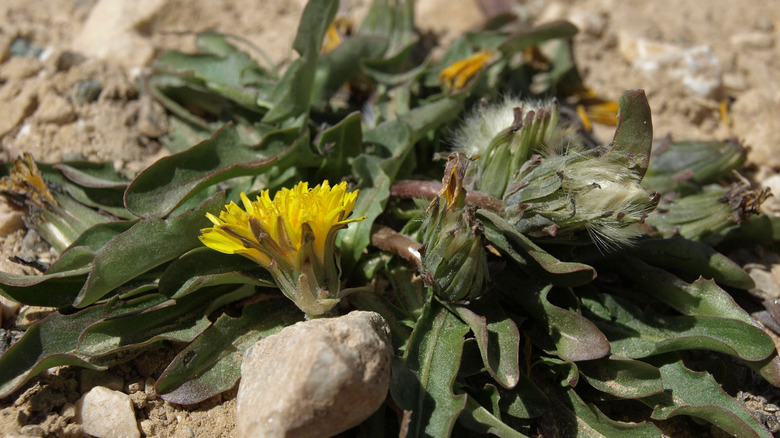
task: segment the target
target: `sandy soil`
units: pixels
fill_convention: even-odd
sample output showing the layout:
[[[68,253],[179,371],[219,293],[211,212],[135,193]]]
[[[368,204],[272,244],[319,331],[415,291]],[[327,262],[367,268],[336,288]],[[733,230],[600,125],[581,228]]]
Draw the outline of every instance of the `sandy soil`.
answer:
[[[95,161],[112,161],[116,167],[136,172],[167,153],[155,139],[165,127],[154,104],[139,97],[134,84],[146,65],[165,49],[192,50],[196,31],[213,30],[236,34],[266,51],[276,63],[286,60],[304,0],[233,0],[218,2],[203,0],[151,0],[127,3],[129,8],[120,17],[100,10],[100,2],[93,0],[4,0],[0,2],[0,138],[0,161],[8,161],[26,151],[37,159],[51,162],[80,157]],[[677,139],[717,139],[737,137],[750,147],[757,178],[762,181],[780,170],[780,153],[775,153],[780,135],[780,2],[758,1],[746,5],[726,0],[695,1],[587,0],[527,0],[525,11],[539,17],[538,22],[567,17],[582,29],[576,38],[575,57],[588,85],[601,96],[616,99],[625,88],[645,88],[649,97],[657,139],[668,134]],[[88,384],[111,384],[132,394],[141,431],[148,436],[225,437],[234,435],[235,394],[225,394],[193,408],[181,408],[144,395],[144,380],[160,371],[161,358],[152,353],[101,377],[89,376],[79,370],[61,369],[35,380],[10,399],[0,400],[0,434],[23,433],[34,436],[78,436],[79,431],[71,422],[72,404]],[[483,21],[477,0],[460,0],[459,8],[447,7],[448,0],[419,0],[417,9],[420,28],[437,34],[445,41]],[[30,270],[7,260],[8,256],[25,250],[48,251],[28,238],[18,218],[0,229],[0,270],[17,273]],[[368,1],[351,1],[344,7],[357,14]],[[597,134],[608,141],[612,128],[599,128]],[[0,202],[0,219],[13,214]],[[94,82],[100,83],[100,93],[90,95]],[[38,57],[23,54],[42,51]],[[23,47],[22,39],[32,47]]]

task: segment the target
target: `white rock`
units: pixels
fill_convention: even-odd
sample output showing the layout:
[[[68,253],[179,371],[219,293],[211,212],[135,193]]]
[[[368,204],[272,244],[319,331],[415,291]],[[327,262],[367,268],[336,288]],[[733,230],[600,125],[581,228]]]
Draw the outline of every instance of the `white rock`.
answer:
[[[661,76],[669,80],[674,80],[682,83],[692,92],[703,97],[713,97],[721,89],[723,82],[723,72],[722,65],[709,46],[703,45],[688,48],[622,35],[619,39],[618,47],[621,54],[627,61],[631,62],[634,68],[643,72],[649,76]]]
[[[672,44],[654,41],[643,38],[638,38],[624,34],[618,34],[618,50],[621,56],[628,62],[633,64],[641,60],[658,58],[672,56],[680,51],[680,47]]]
[[[100,0],[93,8],[81,30],[72,43],[72,49],[83,54],[100,58],[114,62],[126,67],[131,68],[148,64],[154,56],[154,49],[151,42],[139,34],[136,29],[154,18],[168,0]]]
[[[81,397],[76,404],[76,411],[75,422],[82,425],[83,431],[92,436],[100,438],[140,438],[140,434],[136,420],[131,399],[125,393],[98,386],[93,388]]]
[[[340,318],[317,319],[298,323],[260,341],[250,348],[245,357],[241,369],[242,376],[237,397],[237,422],[238,436],[242,438],[257,437],[329,437],[359,424],[379,408],[385,399],[389,388],[392,351],[389,339],[389,328],[380,315],[372,312],[353,312]]]

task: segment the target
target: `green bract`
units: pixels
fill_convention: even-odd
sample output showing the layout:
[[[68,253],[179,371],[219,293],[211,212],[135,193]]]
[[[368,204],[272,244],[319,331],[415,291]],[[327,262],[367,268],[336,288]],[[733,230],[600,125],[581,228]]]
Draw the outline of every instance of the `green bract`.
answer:
[[[268,270],[243,256],[218,253],[202,246],[197,236],[229,202],[306,182],[314,186],[326,180],[360,190],[350,217],[367,219],[350,224],[335,237],[343,298],[334,313],[360,309],[380,312],[391,328],[394,351],[390,401],[366,423],[366,429],[392,436],[446,436],[470,432],[533,437],[554,429],[562,436],[661,436],[669,418],[686,416],[735,436],[771,437],[769,430],[722,388],[732,369],[741,367],[780,387],[780,363],[772,340],[741,304],[757,309],[762,304],[743,292],[756,287],[751,277],[723,253],[747,242],[770,244],[780,239],[780,220],[757,213],[768,193],[755,191],[732,173],[745,161],[745,150],[735,142],[666,142],[653,147],[650,107],[642,90],[625,91],[620,100],[615,134],[610,144],[593,146],[563,110],[568,98],[557,91],[584,89],[571,57],[572,24],[559,21],[538,26],[515,19],[493,20],[487,28],[463,35],[436,60],[414,25],[412,1],[374,0],[366,19],[336,47],[322,52],[324,35],[339,10],[337,0],[309,0],[293,48],[298,54],[284,71],[256,61],[224,35],[200,34],[197,53],[167,52],[157,60],[141,88],[169,110],[171,131],[162,140],[172,153],[133,177],[113,170],[110,165],[76,162],[37,165],[44,185],[30,166],[13,170],[0,187],[10,200],[28,209],[28,224],[61,252],[59,258],[38,277],[0,273],[0,294],[21,303],[58,309],[25,330],[23,337],[0,357],[0,399],[16,392],[33,376],[52,366],[71,365],[103,370],[167,343],[180,351],[155,385],[165,400],[191,405],[233,387],[239,378],[241,354],[254,342],[304,318],[304,313],[280,292]],[[457,144],[457,160],[446,168],[438,158],[450,155],[450,144]],[[528,49],[545,55],[532,63],[518,53]],[[251,224],[242,229],[262,241],[264,232]]]

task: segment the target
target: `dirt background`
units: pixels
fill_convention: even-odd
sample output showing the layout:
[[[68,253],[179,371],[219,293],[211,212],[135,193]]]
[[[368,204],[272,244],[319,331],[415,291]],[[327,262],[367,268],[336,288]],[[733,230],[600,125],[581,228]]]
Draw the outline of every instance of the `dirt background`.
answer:
[[[1,0],[0,5],[0,161],[6,162],[27,151],[37,160],[49,162],[79,158],[113,162],[116,167],[135,173],[167,153],[156,140],[165,130],[165,122],[155,105],[139,96],[134,83],[155,56],[167,49],[194,50],[194,33],[211,29],[238,35],[262,49],[276,62],[286,61],[305,0],[157,0],[100,2],[96,0]],[[595,0],[570,1],[527,0],[518,11],[537,17],[537,23],[563,18],[571,19],[582,30],[575,40],[575,57],[587,84],[601,97],[616,99],[624,89],[644,88],[649,96],[657,138],[669,135],[676,139],[722,139],[736,137],[750,147],[756,181],[778,187],[780,125],[780,2],[768,0],[743,3],[726,0],[693,1]],[[65,367],[35,379],[10,399],[0,400],[0,435],[17,434],[32,436],[80,436],[73,422],[73,402],[86,390],[98,384],[126,391],[134,401],[140,431],[148,436],[197,437],[228,437],[234,435],[235,393],[224,394],[193,408],[182,408],[158,400],[144,384],[167,363],[165,353],[155,353],[101,375]],[[432,32],[446,42],[481,23],[485,17],[479,0],[418,0],[417,21],[421,30]],[[33,251],[45,261],[53,256],[25,230],[19,215],[0,201],[0,271],[31,274],[31,269],[8,261],[8,256]],[[360,16],[368,0],[342,2],[343,12]],[[596,133],[608,142],[611,128],[597,127]]]

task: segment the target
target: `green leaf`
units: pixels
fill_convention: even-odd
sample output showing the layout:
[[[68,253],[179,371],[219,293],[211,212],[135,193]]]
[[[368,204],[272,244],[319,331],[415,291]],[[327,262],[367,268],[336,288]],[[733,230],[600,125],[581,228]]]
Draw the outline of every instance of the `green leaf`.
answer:
[[[760,214],[756,217],[752,217],[749,222],[743,221],[739,226],[728,231],[723,237],[725,243],[729,243],[744,244],[748,242],[762,243],[780,240],[780,216]]]
[[[125,194],[125,202],[129,210],[140,217],[153,216],[163,218],[195,193],[218,182],[239,176],[260,174],[273,165],[280,165],[285,162],[284,158],[293,154],[300,147],[308,148],[308,134],[299,135],[297,130],[276,131],[265,137],[257,147],[251,148],[243,145],[234,127],[227,125],[219,130],[209,139],[183,152],[162,158],[140,173],[128,188]]]
[[[380,56],[387,50],[388,42],[386,38],[374,36],[363,36],[359,37],[348,37],[332,52],[320,55],[318,66],[318,72],[315,78],[313,104],[324,107],[328,102],[330,96],[360,73],[362,60],[376,58]]]
[[[82,287],[91,268],[87,266],[38,276],[18,275],[0,272],[0,294],[7,298],[19,303],[34,306],[63,307],[72,304]]]
[[[452,305],[452,308],[461,319],[468,324],[473,333],[480,350],[484,363],[492,377],[502,386],[509,389],[515,387],[519,380],[520,371],[518,362],[519,356],[520,335],[516,323],[504,313],[497,299],[486,296],[474,302],[468,307],[459,305]]]
[[[755,284],[751,277],[736,263],[724,255],[716,251],[708,245],[679,237],[666,239],[639,239],[629,251],[644,262],[675,272],[681,272],[690,276],[709,278],[720,284],[747,290],[754,288]]]
[[[107,320],[98,322],[86,328],[79,338],[78,352],[90,356],[98,356],[132,347],[142,346],[165,340],[180,342],[191,342],[211,324],[206,314],[214,301],[231,292],[231,288],[223,286],[204,289],[176,300],[169,300],[148,309],[121,317],[117,315]]]
[[[65,271],[91,267],[93,261],[96,253],[109,241],[118,235],[126,231],[138,221],[121,221],[99,224],[88,229],[77,238],[58,258],[50,267],[46,273],[51,274]]]
[[[390,194],[390,189],[392,178],[380,169],[381,160],[378,156],[362,154],[353,161],[353,173],[361,181],[359,185],[360,192],[353,211],[353,217],[367,216],[365,220],[349,224],[348,228],[340,232],[337,237],[337,246],[341,252],[341,262],[346,272],[350,272],[360,258],[370,242],[370,235],[374,220],[382,213]]]
[[[99,224],[87,230],[67,248],[51,266],[44,275],[37,275],[31,276],[11,274],[0,272],[0,294],[20,303],[30,305],[54,307],[61,307],[71,305],[79,294],[91,269],[95,254],[106,242],[128,229],[135,222],[125,221]]]
[[[464,337],[468,331],[468,327],[436,301],[432,301],[429,306],[425,307],[422,315],[418,321],[403,358],[394,358],[392,366],[391,393],[394,401],[403,410],[412,412],[408,427],[408,436],[432,436],[449,437],[456,420],[467,404],[466,395],[456,395],[452,393],[453,381],[457,375],[464,344]]]
[[[105,370],[109,365],[104,361],[95,361],[77,351],[79,337],[84,329],[93,324],[106,318],[138,312],[163,302],[166,298],[160,295],[147,295],[147,296],[128,301],[122,301],[115,298],[102,305],[97,305],[70,315],[65,315],[55,312],[29,328],[18,342],[12,345],[0,358],[0,398],[6,398],[32,377],[51,367],[66,365],[75,365],[92,369]]]
[[[288,68],[284,75],[277,84],[267,102],[258,101],[259,106],[271,108],[262,120],[266,123],[277,123],[285,119],[297,117],[308,114],[311,103],[315,74],[317,70],[317,62],[326,30],[334,18],[338,9],[338,0],[309,0],[304,9],[299,25],[293,48],[301,55]]]
[[[368,12],[357,33],[362,37],[369,35],[381,36],[389,39],[389,45],[386,55],[390,57],[405,50],[418,41],[419,37],[415,27],[414,18],[414,1],[408,0],[393,1],[383,0],[372,1]]]
[[[599,293],[582,289],[577,292],[581,299],[585,316],[599,327],[610,341],[612,356],[626,358],[640,358],[673,351],[696,349],[710,350],[738,357],[748,361],[759,361],[768,357],[774,350],[774,346],[766,341],[767,335],[758,327],[738,320],[711,316],[671,316],[658,314],[650,308],[641,309],[622,299],[609,294]]]
[[[776,352],[763,360],[754,362],[746,361],[745,364],[758,373],[770,384],[775,387],[780,387],[780,357]]]
[[[429,103],[425,105],[414,108],[409,112],[398,118],[407,126],[409,133],[409,138],[407,147],[411,147],[418,141],[434,130],[453,120],[461,114],[464,104],[461,100],[449,98],[444,98]]]
[[[529,419],[539,417],[549,410],[550,403],[547,397],[525,373],[519,374],[519,382],[513,389],[509,390],[499,389],[501,397],[499,401],[499,405],[502,412],[510,416],[521,419]]]
[[[75,161],[55,164],[38,163],[38,167],[46,182],[57,188],[53,192],[58,201],[64,201],[65,205],[59,206],[69,214],[70,221],[88,223],[87,227],[111,219],[105,212],[120,218],[129,218],[133,216],[124,208],[122,199],[123,193],[129,181],[125,175],[116,171],[111,163],[98,163]],[[103,214],[93,210],[92,208],[102,210]],[[73,200],[77,201],[78,205],[73,205]],[[89,209],[83,206],[92,207]]]
[[[53,169],[57,170],[68,180],[76,184],[84,187],[108,189],[125,189],[130,181],[125,176],[115,170],[112,163],[72,162],[67,163],[63,163],[52,165]]]
[[[376,149],[385,149],[379,153],[363,153],[352,162],[352,174],[359,179],[358,189],[362,190],[353,211],[354,216],[368,216],[365,220],[352,224],[338,235],[337,245],[342,253],[342,264],[347,272],[351,271],[369,244],[371,231],[374,221],[383,211],[389,197],[391,186],[416,141],[423,137],[430,130],[436,129],[456,115],[462,107],[462,103],[448,98],[418,108],[398,119],[386,122],[364,133],[364,142],[371,144]]]
[[[649,190],[661,193],[675,192],[689,194],[699,191],[702,185],[714,183],[731,172],[741,167],[746,159],[747,149],[735,140],[717,141],[690,141],[672,142],[668,140],[662,141],[653,152],[647,172],[642,182],[643,186]]]
[[[605,153],[605,157],[625,164],[628,169],[632,169],[635,174],[642,179],[648,168],[652,147],[653,129],[650,108],[644,90],[625,90],[619,101],[619,108],[617,126],[612,142],[612,147]]]
[[[592,361],[582,361],[577,364],[582,375],[589,384],[598,390],[623,399],[633,399],[640,398],[663,392],[664,389],[660,371],[655,367],[646,363],[633,360],[613,358],[605,358]]]
[[[78,307],[83,307],[93,303],[127,281],[153,268],[176,258],[185,252],[201,245],[198,239],[201,229],[211,224],[205,216],[206,212],[217,213],[224,204],[224,192],[210,198],[196,209],[167,219],[151,218],[143,219],[126,231],[107,242],[96,255],[89,277],[73,304]]]
[[[520,233],[507,221],[497,214],[485,209],[479,209],[476,214],[490,221],[484,224],[485,232],[487,239],[521,266],[528,266],[527,259],[515,249],[514,245],[518,246],[545,271],[551,275],[546,279],[557,285],[570,286],[586,284],[596,278],[596,270],[592,267],[581,263],[571,262],[562,262],[544,250],[524,235]]]
[[[227,41],[228,36],[219,33],[206,31],[198,34],[196,38],[196,46],[200,52],[208,53],[220,56],[225,56],[240,51],[234,45]]]
[[[496,417],[471,396],[467,395],[467,400],[465,408],[460,414],[459,421],[470,430],[483,434],[492,434],[500,437],[513,438],[522,438],[527,436],[513,429]]]
[[[561,436],[596,438],[614,438],[663,437],[661,431],[651,423],[627,423],[615,421],[604,415],[597,407],[582,400],[572,388],[562,388],[549,393],[552,403],[550,418],[554,423]]]
[[[659,367],[664,384],[665,392],[661,394],[648,397],[642,401],[653,409],[652,418],[658,420],[663,420],[679,415],[689,415],[709,422],[732,436],[772,438],[772,436],[741,404],[726,394],[720,386],[711,375],[705,372],[695,372],[690,370],[679,360],[674,360],[663,364]]]
[[[361,116],[359,112],[353,112],[338,123],[324,131],[320,134],[315,147],[317,152],[325,157],[315,178],[317,181],[324,180],[338,181],[349,176],[353,159],[359,155],[362,145],[362,139]]]
[[[222,98],[226,98],[247,110],[258,113],[262,110],[257,106],[258,88],[251,85],[258,85],[245,79],[249,76],[265,76],[264,72],[248,54],[238,51],[222,55],[218,55],[202,53],[196,54],[187,54],[176,51],[169,50],[157,59],[154,65],[154,69],[158,75],[164,73],[176,75],[187,82],[191,90],[199,88],[210,91]],[[210,99],[201,99],[200,105],[207,104]],[[163,82],[153,80],[152,85],[163,85]],[[247,75],[248,70],[254,70],[256,75]],[[217,111],[212,111],[216,115]]]
[[[749,324],[756,325],[752,318],[738,305],[730,295],[711,280],[700,278],[689,284],[670,273],[658,268],[653,267],[634,257],[625,257],[617,265],[619,270],[636,288],[654,296],[666,304],[685,315],[698,316],[715,316],[733,319]]]
[[[562,360],[572,361],[591,360],[604,357],[610,353],[610,344],[604,334],[587,318],[570,311],[554,305],[548,301],[547,297],[553,286],[534,285],[532,281],[514,279],[504,279],[499,282],[501,292],[509,299],[521,305],[532,318],[540,321],[553,340],[557,349],[557,354]],[[518,283],[523,286],[517,287]]]
[[[209,248],[203,247],[194,249],[184,254],[168,266],[159,280],[159,291],[163,294],[172,298],[177,299],[201,288],[225,284],[250,284],[262,287],[275,287],[276,284],[268,271],[260,266],[255,262],[239,255],[231,255],[220,253]]]
[[[501,51],[508,55],[542,43],[549,40],[556,39],[568,39],[573,37],[579,31],[574,25],[567,21],[555,21],[540,25],[528,31],[520,31],[509,36],[498,48]]]
[[[286,326],[301,320],[302,314],[294,304],[284,297],[267,297],[266,299],[244,306],[240,317],[221,316],[185,349],[180,352],[157,380],[156,387],[162,398],[168,402],[187,405],[197,403],[232,388],[240,377],[240,367],[245,351],[261,339],[276,333]]]

